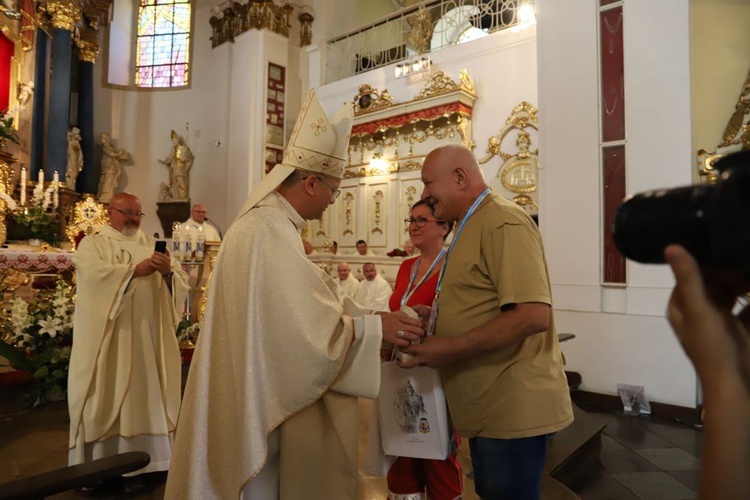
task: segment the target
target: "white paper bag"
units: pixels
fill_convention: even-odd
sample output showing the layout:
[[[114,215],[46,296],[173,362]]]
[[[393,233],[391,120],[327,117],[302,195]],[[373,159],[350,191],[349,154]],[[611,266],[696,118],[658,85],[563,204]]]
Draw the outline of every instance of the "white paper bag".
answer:
[[[383,451],[388,455],[441,460],[448,457],[450,442],[450,431],[446,401],[441,381],[437,371],[427,367],[419,367],[411,369],[401,369],[394,361],[381,364],[381,382],[378,403]]]

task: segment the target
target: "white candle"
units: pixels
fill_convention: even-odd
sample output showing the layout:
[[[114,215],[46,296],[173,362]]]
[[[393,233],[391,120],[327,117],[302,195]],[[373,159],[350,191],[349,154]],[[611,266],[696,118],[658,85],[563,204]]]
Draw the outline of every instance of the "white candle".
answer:
[[[57,208],[59,200],[59,175],[58,171],[55,171],[53,175],[53,183],[54,187],[53,196],[53,208]]]
[[[44,180],[44,173],[42,169],[39,169],[38,176],[38,183],[41,183],[43,186]]]
[[[20,190],[20,203],[21,207],[24,207],[26,203],[26,196],[27,174],[26,167],[22,167],[21,171]]]

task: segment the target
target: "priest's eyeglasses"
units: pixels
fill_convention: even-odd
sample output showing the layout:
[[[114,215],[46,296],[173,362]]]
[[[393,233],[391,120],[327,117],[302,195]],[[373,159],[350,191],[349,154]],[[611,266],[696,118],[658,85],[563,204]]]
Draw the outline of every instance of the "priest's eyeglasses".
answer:
[[[413,224],[418,228],[423,228],[427,222],[432,221],[436,222],[441,224],[447,221],[438,218],[430,217],[418,216],[417,218],[411,217],[404,219],[404,222],[406,225],[408,227]]]
[[[141,218],[145,217],[145,214],[141,212],[132,211],[128,210],[123,210],[113,207],[109,207],[127,217],[134,217]]]
[[[341,193],[341,191],[339,188],[335,187],[326,181],[322,178],[316,175],[313,175],[314,178],[320,181],[330,188],[332,192],[333,199],[337,199]],[[301,180],[303,180],[307,179],[307,177],[306,177]]]

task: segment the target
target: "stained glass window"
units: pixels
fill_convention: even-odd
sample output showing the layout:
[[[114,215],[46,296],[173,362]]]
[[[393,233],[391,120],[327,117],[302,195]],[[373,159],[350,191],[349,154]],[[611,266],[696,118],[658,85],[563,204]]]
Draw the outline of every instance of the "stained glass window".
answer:
[[[189,76],[189,58],[191,15],[191,7],[190,0],[140,0],[136,52],[136,85],[142,87],[178,87],[187,85]]]

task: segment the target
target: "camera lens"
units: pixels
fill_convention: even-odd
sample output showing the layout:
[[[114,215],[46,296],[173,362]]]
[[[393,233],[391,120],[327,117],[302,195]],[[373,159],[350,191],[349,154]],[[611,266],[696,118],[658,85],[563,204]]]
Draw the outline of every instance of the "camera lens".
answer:
[[[650,191],[633,196],[621,205],[615,215],[612,226],[614,242],[621,253],[627,258],[643,263],[664,263],[664,250],[667,245],[677,243],[683,246],[700,261],[706,261],[709,255],[708,223],[711,207],[709,201],[716,186],[691,186],[669,190]]]
[[[625,257],[643,263],[664,263],[664,248],[670,244],[679,244],[687,249],[703,267],[739,269],[747,273],[750,282],[750,181],[750,149],[726,155],[715,162],[714,167],[720,174],[718,183],[647,192],[635,195],[620,206],[612,222],[613,239],[617,247]]]

